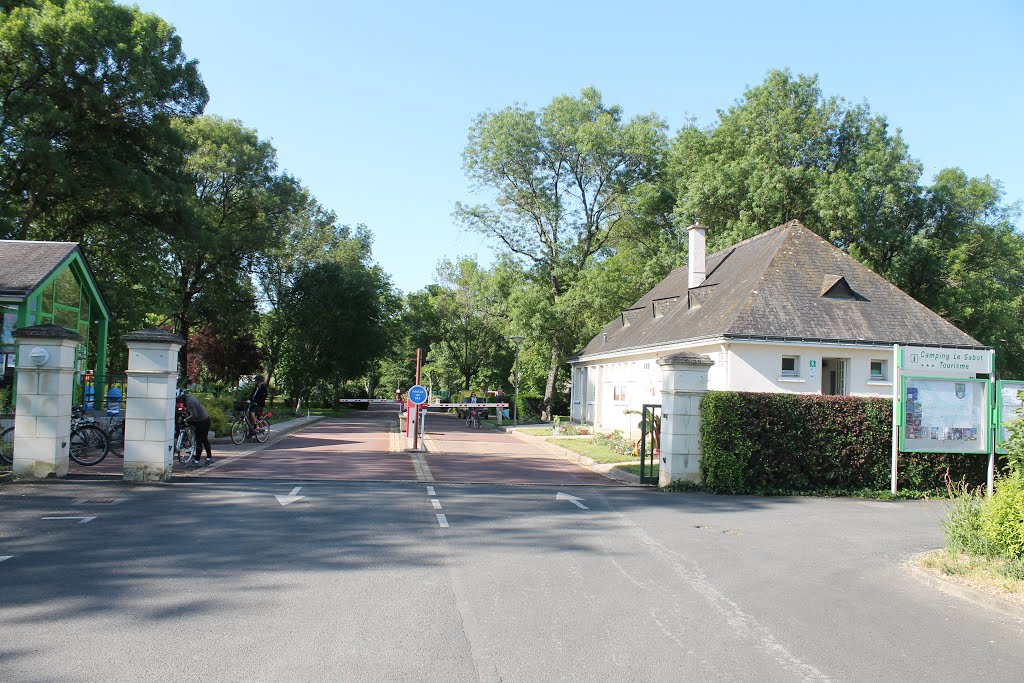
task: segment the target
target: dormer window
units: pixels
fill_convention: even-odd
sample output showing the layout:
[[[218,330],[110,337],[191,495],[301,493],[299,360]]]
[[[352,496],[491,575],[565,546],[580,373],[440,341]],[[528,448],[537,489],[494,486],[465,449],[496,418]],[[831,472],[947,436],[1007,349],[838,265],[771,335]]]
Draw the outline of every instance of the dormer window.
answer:
[[[854,291],[844,276],[836,275],[825,275],[820,293],[821,297],[825,298],[843,300],[859,300],[860,298]]]

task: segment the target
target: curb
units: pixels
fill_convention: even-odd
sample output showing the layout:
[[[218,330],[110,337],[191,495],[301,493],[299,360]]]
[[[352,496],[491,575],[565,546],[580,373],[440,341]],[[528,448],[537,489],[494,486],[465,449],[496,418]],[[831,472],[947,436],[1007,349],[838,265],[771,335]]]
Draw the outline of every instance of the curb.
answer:
[[[1016,604],[1014,600],[966,585],[948,578],[939,573],[917,566],[919,555],[906,562],[905,566],[913,577],[940,591],[983,607],[997,611],[1006,616],[1024,623],[1024,606]]]

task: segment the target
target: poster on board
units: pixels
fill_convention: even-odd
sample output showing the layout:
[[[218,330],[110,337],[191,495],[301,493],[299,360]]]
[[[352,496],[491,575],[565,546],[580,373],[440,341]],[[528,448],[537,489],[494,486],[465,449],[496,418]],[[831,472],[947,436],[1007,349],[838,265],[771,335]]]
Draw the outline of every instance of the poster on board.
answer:
[[[1020,398],[1018,392],[1024,391],[1024,382],[1001,380],[998,384],[998,393],[997,397],[998,405],[998,432],[996,452],[1002,454],[1007,452],[1004,445],[1011,435],[1005,424],[1023,416],[1022,409],[1024,403]]]
[[[909,452],[964,453],[989,453],[989,393],[987,380],[943,378],[904,377],[902,385],[901,450]]]

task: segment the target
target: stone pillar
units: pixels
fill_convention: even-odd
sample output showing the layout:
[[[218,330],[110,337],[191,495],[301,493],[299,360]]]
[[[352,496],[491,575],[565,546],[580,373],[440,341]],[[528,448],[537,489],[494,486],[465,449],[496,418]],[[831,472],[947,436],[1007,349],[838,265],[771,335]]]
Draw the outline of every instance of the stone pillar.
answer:
[[[19,478],[63,478],[68,474],[69,459],[70,427],[76,345],[82,340],[78,333],[56,325],[41,325],[14,330],[13,335],[18,341],[18,356],[14,454],[13,473]]]
[[[176,335],[159,329],[147,329],[126,334],[122,338],[128,346],[128,359],[125,420],[126,421],[123,477],[125,481],[138,482],[165,481],[171,478],[173,465],[174,403],[176,394],[178,353],[185,340]]]
[[[676,480],[700,481],[700,403],[708,388],[708,371],[714,362],[705,356],[683,352],[659,359],[658,363],[662,370],[661,461],[659,465],[659,485],[664,486]]]

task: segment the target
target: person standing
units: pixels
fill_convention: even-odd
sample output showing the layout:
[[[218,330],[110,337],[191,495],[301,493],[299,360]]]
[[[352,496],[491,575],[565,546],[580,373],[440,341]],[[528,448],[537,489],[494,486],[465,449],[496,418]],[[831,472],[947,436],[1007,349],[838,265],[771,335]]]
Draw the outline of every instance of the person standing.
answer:
[[[504,393],[503,388],[499,387],[496,394],[495,399],[495,403],[507,403],[507,398]],[[509,407],[499,407],[496,409],[500,411],[503,419],[509,419]]]
[[[209,433],[211,422],[211,418],[208,412],[198,399],[193,394],[183,394],[178,397],[178,402],[182,404],[185,414],[183,418],[193,426],[196,442],[195,467],[203,466],[202,455],[204,449],[206,454],[205,465],[209,465],[213,462],[211,446],[209,439]]]
[[[250,411],[249,415],[252,433],[256,431],[258,423],[258,419],[263,415],[267,397],[267,387],[263,375],[257,375],[255,378],[256,385],[249,399],[250,407]]]

